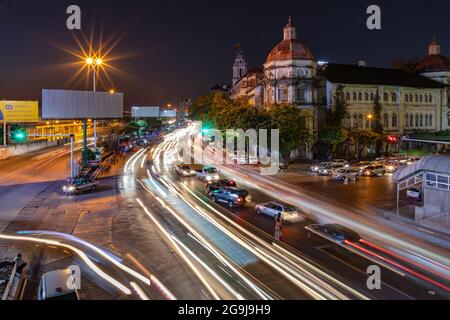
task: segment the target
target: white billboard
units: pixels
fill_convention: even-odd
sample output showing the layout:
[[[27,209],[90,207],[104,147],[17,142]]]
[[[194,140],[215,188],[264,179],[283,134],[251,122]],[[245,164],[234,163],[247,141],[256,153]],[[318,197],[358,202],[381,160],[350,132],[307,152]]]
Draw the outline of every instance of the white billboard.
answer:
[[[159,118],[160,116],[160,107],[150,107],[136,106],[132,108],[132,117],[135,118]]]
[[[177,111],[175,110],[162,110],[160,114],[161,118],[173,118],[177,117]]]
[[[54,90],[43,89],[42,94],[42,118],[45,120],[61,120],[84,119],[119,119],[123,118],[123,93],[112,93],[102,92],[82,91]]]

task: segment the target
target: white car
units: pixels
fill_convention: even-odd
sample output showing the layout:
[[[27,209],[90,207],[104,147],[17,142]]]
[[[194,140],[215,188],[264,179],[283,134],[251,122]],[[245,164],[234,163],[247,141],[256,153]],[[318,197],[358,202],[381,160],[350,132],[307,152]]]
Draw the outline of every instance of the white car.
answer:
[[[215,167],[209,166],[207,167],[206,167],[201,170],[196,171],[196,173],[197,179],[201,180],[205,182],[210,183],[214,181],[218,181],[220,178],[219,172]]]
[[[190,177],[195,176],[197,172],[187,165],[177,165],[175,168],[176,173],[180,176],[183,177]]]
[[[323,162],[318,165],[313,166],[311,167],[311,171],[315,173],[319,173],[319,171],[325,167],[326,167],[332,164],[331,162]]]
[[[269,203],[256,205],[255,208],[257,214],[259,215],[263,214],[275,219],[280,213],[283,221],[296,222],[304,220],[305,218],[299,211],[298,209],[289,205],[282,204],[277,202],[271,202]]]
[[[319,169],[318,174],[322,176],[330,176],[332,175],[334,171],[344,168],[346,166],[343,164],[330,164],[326,166]]]
[[[342,168],[344,169],[340,169],[333,172],[332,179],[338,181],[346,181],[344,180],[353,181],[358,181],[360,177],[360,170],[357,168]]]

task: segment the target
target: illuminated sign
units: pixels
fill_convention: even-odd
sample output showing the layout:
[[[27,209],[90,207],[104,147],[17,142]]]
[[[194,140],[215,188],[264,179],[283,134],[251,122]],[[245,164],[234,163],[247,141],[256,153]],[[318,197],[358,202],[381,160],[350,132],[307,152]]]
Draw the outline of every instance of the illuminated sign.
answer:
[[[37,101],[0,101],[0,111],[7,123],[35,123],[39,121],[39,107]]]

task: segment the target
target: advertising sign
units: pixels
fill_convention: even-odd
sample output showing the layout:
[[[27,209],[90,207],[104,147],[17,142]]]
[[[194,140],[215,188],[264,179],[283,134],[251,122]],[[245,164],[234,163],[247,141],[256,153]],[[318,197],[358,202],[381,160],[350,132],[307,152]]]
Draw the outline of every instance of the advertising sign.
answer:
[[[7,123],[35,123],[39,121],[39,106],[37,101],[0,101],[0,112]]]

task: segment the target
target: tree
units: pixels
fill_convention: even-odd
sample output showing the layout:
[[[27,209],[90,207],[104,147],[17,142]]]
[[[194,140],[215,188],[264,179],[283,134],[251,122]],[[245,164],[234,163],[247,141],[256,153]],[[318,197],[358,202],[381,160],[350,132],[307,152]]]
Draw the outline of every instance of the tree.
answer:
[[[326,144],[331,148],[331,152],[335,155],[337,150],[339,146],[347,140],[349,136],[349,132],[345,129],[340,127],[328,127],[323,130],[321,130],[319,139],[320,141],[321,142]]]
[[[357,153],[358,159],[361,158],[362,152],[369,147],[375,144],[380,137],[377,133],[371,130],[357,130],[359,131],[355,131],[350,134],[351,138],[355,141],[357,149]]]
[[[376,134],[378,134],[379,138],[376,142],[376,156],[380,158],[383,145],[383,141],[382,141],[381,137],[383,133],[382,114],[382,107],[380,94],[379,89],[377,89],[374,102],[374,108],[373,108],[375,120],[375,125],[374,130]]]
[[[345,87],[341,85],[339,85],[336,91],[335,101],[335,105],[331,113],[331,118],[328,124],[332,127],[338,127],[342,126],[343,121],[345,118],[347,114],[347,107],[348,105],[345,99],[344,89]]]
[[[295,106],[288,104],[284,104],[282,105],[276,105],[269,107],[268,115],[270,120],[270,128],[280,130],[280,152],[286,163],[289,159],[292,151],[300,149],[298,148],[309,139],[309,134],[306,128],[305,118],[304,117],[301,110]]]

